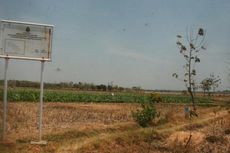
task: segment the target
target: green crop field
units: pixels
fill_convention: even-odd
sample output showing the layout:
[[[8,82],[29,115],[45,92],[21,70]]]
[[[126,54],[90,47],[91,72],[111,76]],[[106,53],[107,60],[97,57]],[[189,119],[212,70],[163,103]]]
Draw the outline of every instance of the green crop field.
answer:
[[[116,92],[112,94],[111,92],[83,92],[68,90],[45,90],[44,95],[44,101],[47,102],[83,102],[88,103],[86,102],[105,103],[143,103],[152,101],[152,99],[151,94],[147,93],[124,92]],[[12,88],[8,90],[8,100],[12,102],[21,102],[19,101],[35,102],[39,101],[39,98],[40,92],[38,89],[24,88]],[[161,95],[161,102],[166,103],[190,103],[190,100],[189,96],[183,95]],[[208,104],[212,103],[211,99],[206,97],[198,97],[196,100],[197,103],[202,105],[203,104]],[[3,90],[1,90],[0,93],[0,98],[2,99],[3,94]]]

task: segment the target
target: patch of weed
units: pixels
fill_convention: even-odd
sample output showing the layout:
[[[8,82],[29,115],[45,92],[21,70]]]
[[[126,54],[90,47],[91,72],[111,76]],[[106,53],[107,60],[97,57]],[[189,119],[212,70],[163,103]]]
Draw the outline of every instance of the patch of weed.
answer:
[[[219,136],[211,135],[212,136],[208,136],[206,137],[206,141],[207,141],[211,143],[221,142],[222,144],[224,141],[224,137],[223,136]]]

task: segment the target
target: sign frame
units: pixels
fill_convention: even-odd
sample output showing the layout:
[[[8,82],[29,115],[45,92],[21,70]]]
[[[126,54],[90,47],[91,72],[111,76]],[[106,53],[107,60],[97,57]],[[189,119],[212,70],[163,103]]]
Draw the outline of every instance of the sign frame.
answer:
[[[41,61],[41,60],[50,62],[52,58],[52,53],[53,35],[53,31],[54,25],[35,23],[29,22],[25,22],[9,20],[1,20],[0,23],[0,40],[1,38],[0,45],[0,58],[20,59],[25,60],[36,60]],[[22,51],[32,52],[32,50],[29,50],[28,47],[26,47],[32,40],[34,44],[35,43],[39,41],[44,41],[44,38],[47,45],[46,47],[47,51],[45,49],[40,51],[40,52],[45,51],[47,52],[47,56],[36,57],[39,53],[36,55],[36,53],[35,52],[34,56],[22,55],[17,55],[17,53],[15,53],[15,56],[12,49],[10,54],[7,54],[6,49],[6,41],[12,41],[16,42],[17,40],[18,42],[20,41],[24,42],[24,50]],[[24,32],[21,30],[14,34],[7,34],[5,31],[7,23],[8,24],[14,26],[26,27],[23,29],[25,29],[24,33],[18,33],[20,32]],[[27,27],[31,27],[45,30],[39,32],[44,34],[44,37],[40,36],[38,36],[35,34],[30,34],[30,30],[28,33],[27,31]],[[38,51],[39,52],[39,50],[33,48],[33,46],[29,46],[31,47],[36,51],[34,52]],[[4,37],[12,37],[12,39],[8,39]]]

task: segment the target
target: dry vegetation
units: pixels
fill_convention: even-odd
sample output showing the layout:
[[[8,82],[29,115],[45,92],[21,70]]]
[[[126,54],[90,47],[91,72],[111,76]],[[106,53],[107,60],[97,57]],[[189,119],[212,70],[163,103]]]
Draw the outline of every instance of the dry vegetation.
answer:
[[[38,122],[37,116],[38,104],[34,103],[20,102],[22,103],[9,103],[7,131],[7,141],[0,143],[0,151],[5,153],[10,152],[14,153],[33,152],[53,152],[66,153],[77,152],[114,153],[112,152],[126,153],[167,152],[165,153],[173,152],[177,153],[184,152],[212,152],[217,153],[221,152],[225,153],[230,152],[230,112],[229,108],[223,107],[198,107],[199,118],[185,119],[184,114],[184,110],[183,105],[157,104],[157,109],[160,113],[160,115],[149,128],[141,128],[134,122],[131,114],[140,106],[136,104],[108,104],[60,103],[46,103],[44,107],[44,126],[43,130],[44,134],[44,139],[48,141],[48,145],[44,146],[30,145],[30,140],[36,140],[38,136],[37,122]],[[185,149],[185,147],[191,132],[191,140]],[[0,113],[2,114],[2,109]]]

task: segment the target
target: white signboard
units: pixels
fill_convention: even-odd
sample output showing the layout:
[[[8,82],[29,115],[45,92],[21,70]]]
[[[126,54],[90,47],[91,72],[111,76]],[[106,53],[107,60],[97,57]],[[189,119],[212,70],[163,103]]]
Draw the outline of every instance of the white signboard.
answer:
[[[0,46],[0,57],[7,58],[25,59],[50,61],[51,59],[52,42],[53,32],[53,26],[51,25],[39,24],[23,22],[12,21],[2,20],[0,24],[1,27],[0,32],[0,39],[1,37]]]

